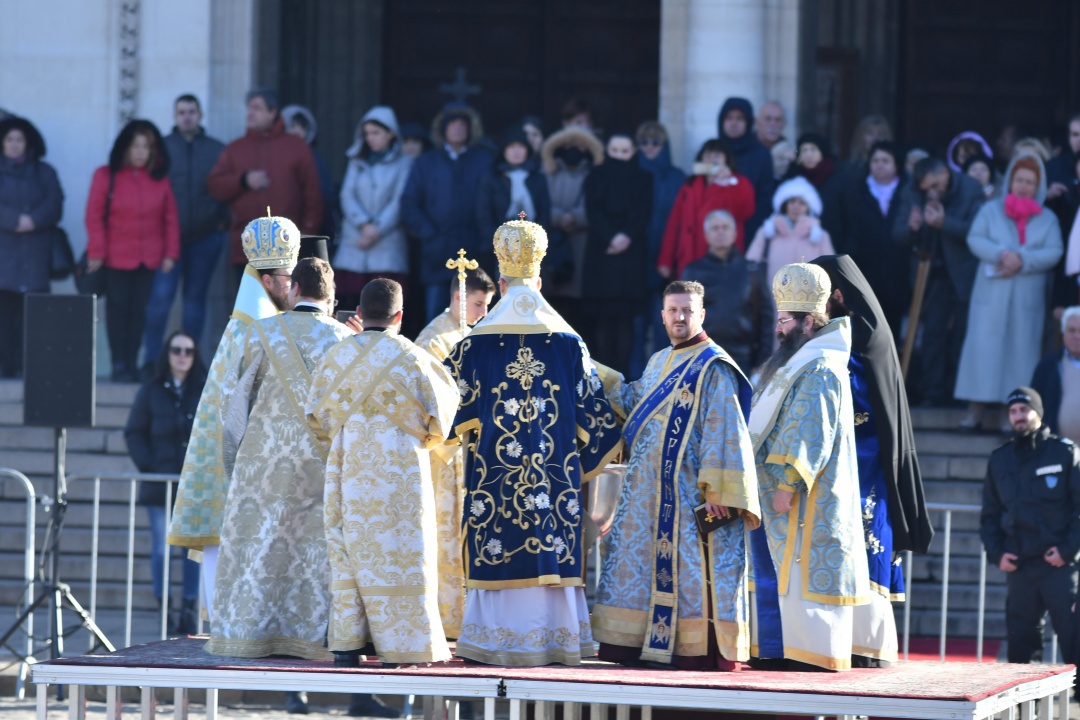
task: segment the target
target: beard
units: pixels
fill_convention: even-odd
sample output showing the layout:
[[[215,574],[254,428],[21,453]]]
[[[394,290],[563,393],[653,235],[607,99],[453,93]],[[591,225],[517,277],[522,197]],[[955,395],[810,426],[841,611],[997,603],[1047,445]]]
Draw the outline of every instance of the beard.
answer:
[[[784,367],[799,349],[808,342],[811,336],[804,334],[801,328],[788,334],[778,333],[779,347],[762,365],[758,387],[764,388],[780,368]]]
[[[286,312],[290,310],[289,304],[288,291],[281,293],[272,293],[268,291],[267,293],[275,307],[281,312]]]
[[[832,296],[829,296],[827,303],[827,314],[830,320],[851,315],[851,312],[846,305]]]

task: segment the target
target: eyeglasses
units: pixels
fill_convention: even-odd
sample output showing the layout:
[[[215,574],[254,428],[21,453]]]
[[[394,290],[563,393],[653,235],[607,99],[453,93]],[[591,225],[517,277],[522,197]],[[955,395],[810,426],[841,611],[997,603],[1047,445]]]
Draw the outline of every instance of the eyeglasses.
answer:
[[[788,322],[796,320],[792,317],[787,317],[789,318],[779,319],[776,324],[777,327],[782,329],[784,325]]]
[[[661,146],[665,143],[662,139],[656,138],[643,138],[639,143],[639,145],[644,146]]]
[[[170,346],[169,350],[172,355],[177,356],[183,356],[190,357],[194,356],[195,350],[193,347],[184,347]]]
[[[291,278],[291,273],[290,273],[284,272],[286,273],[269,273],[270,276],[275,277],[282,277]]]

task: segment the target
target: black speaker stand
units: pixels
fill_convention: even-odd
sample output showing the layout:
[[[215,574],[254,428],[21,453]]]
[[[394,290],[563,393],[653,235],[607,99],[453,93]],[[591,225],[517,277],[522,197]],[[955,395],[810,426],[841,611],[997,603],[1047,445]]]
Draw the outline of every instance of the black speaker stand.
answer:
[[[39,607],[49,604],[49,658],[54,661],[63,655],[63,640],[66,634],[63,627],[63,611],[67,609],[74,612],[79,618],[82,626],[95,638],[96,643],[90,650],[102,647],[113,653],[116,648],[71,591],[70,586],[60,580],[60,542],[68,505],[65,469],[66,445],[66,429],[57,426],[54,430],[55,450],[55,472],[54,476],[55,508],[54,515],[50,520],[39,567],[38,577],[31,582],[38,590],[34,599],[16,619],[0,638],[0,646],[5,646],[23,662],[32,662],[32,656],[24,654],[9,644],[8,640]],[[64,694],[63,686],[57,686],[57,699],[62,701]]]

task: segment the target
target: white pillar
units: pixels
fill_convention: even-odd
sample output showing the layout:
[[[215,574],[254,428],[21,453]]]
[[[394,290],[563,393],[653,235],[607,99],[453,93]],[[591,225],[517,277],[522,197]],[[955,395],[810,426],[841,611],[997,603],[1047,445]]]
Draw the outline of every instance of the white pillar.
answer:
[[[779,99],[787,110],[789,137],[794,135],[793,119],[796,115],[799,1],[795,0],[662,0],[660,56],[660,120],[668,128],[674,162],[688,169],[696,152],[704,141],[717,135],[717,115],[724,100],[731,96],[746,97],[757,108],[766,100]]]
[[[205,113],[205,125],[209,134],[227,143],[241,136],[245,130],[244,96],[252,88],[256,26],[254,11],[255,0],[213,0],[211,12],[210,35],[210,88]]]

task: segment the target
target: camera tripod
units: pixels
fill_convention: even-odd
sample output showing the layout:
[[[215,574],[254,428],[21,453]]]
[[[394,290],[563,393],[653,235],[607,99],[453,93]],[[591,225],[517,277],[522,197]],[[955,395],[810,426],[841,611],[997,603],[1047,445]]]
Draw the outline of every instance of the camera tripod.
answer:
[[[0,646],[5,646],[24,663],[33,663],[33,653],[26,654],[13,647],[8,641],[37,609],[47,604],[49,608],[49,659],[54,660],[62,657],[65,632],[63,626],[63,611],[67,609],[75,613],[81,621],[81,627],[89,631],[96,641],[92,649],[103,647],[112,653],[116,648],[73,594],[70,586],[60,580],[60,542],[68,505],[65,469],[66,441],[66,428],[54,428],[55,459],[53,515],[49,522],[36,578],[31,583],[37,590],[35,597],[0,638]],[[63,688],[58,687],[58,699],[63,699]]]

